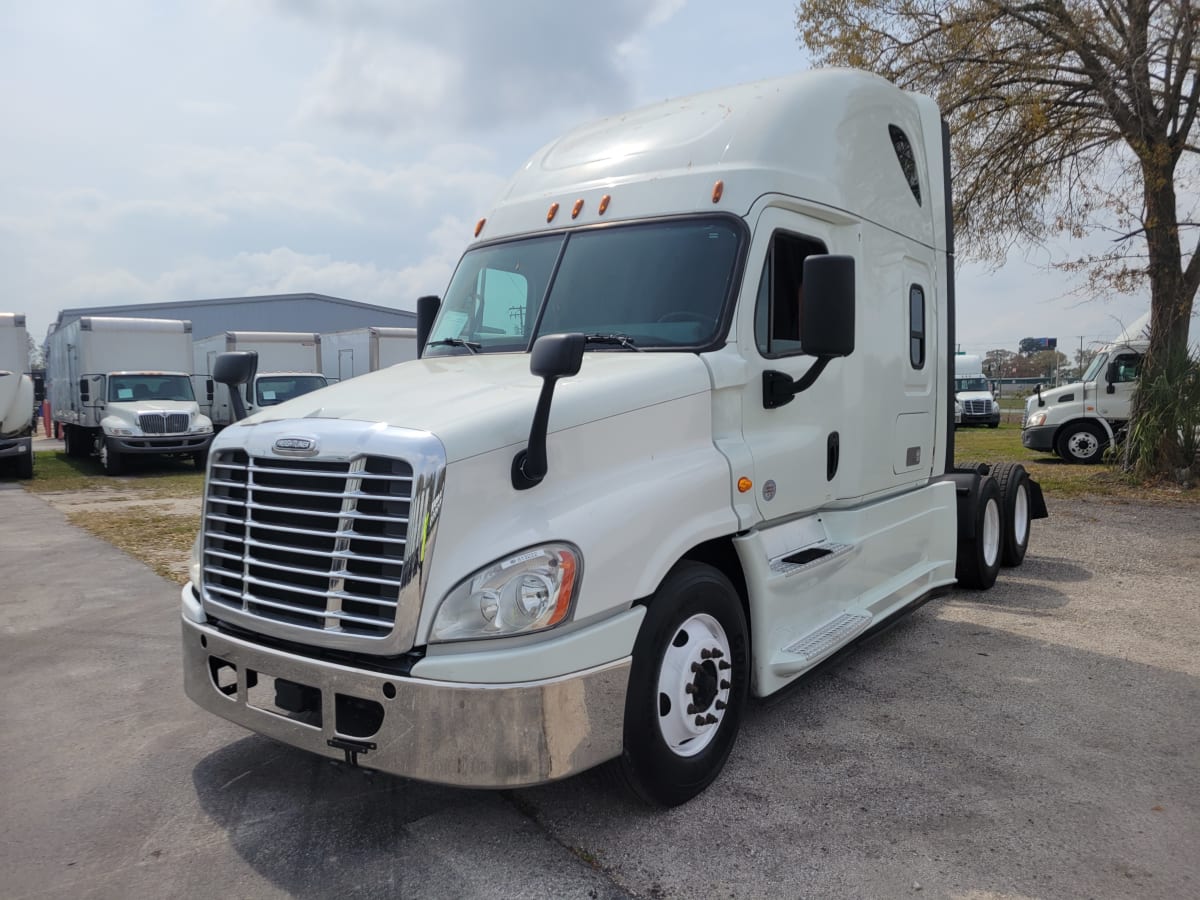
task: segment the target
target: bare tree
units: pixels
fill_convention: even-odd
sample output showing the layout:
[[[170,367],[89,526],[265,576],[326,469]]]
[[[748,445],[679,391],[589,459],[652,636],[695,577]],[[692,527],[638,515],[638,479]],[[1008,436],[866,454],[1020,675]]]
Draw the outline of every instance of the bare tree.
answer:
[[[984,0],[800,0],[796,8],[799,37],[820,65],[848,65],[877,72],[905,88],[933,95],[951,124],[956,222],[960,247],[971,257],[999,262],[1014,243],[1043,245],[1050,237],[1107,238],[1108,249],[1056,260],[1056,266],[1085,273],[1093,287],[1126,291],[1148,284],[1151,297],[1151,346],[1144,373],[1152,379],[1182,369],[1194,299],[1200,282],[1200,231],[1192,208],[1181,218],[1180,197],[1195,205],[1200,158],[1196,121],[1200,97],[1197,39],[1200,16],[1195,0],[1046,0],[1030,2]],[[1166,428],[1149,455],[1169,459],[1177,429]]]

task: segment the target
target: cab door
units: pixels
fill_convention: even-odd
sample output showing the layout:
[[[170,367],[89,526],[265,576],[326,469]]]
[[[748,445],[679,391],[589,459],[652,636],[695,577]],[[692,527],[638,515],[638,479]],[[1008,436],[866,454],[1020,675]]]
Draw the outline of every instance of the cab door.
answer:
[[[838,252],[831,244],[835,227],[770,207],[760,216],[748,263],[743,296],[754,296],[752,322],[748,314],[741,319],[739,344],[747,366],[742,405],[743,436],[753,460],[753,488],[759,513],[768,522],[816,509],[837,495],[845,403],[839,373],[840,361],[835,360],[809,388],[784,405],[769,409],[764,401],[764,372],[779,372],[797,381],[817,362],[800,350],[799,313],[803,297],[803,261],[809,255]],[[757,277],[757,291],[750,286]]]
[[[1116,353],[1106,366],[1096,394],[1097,412],[1106,419],[1126,421],[1130,416],[1133,395],[1136,390],[1142,362],[1142,355],[1133,351],[1127,350]]]

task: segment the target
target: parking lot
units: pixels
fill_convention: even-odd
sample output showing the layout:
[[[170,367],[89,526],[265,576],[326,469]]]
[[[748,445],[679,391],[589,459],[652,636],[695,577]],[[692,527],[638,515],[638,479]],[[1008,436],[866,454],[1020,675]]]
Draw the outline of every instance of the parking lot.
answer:
[[[1050,500],[1051,519],[1037,523],[1027,562],[986,593],[952,592],[768,702],[752,706],[729,765],[713,788],[688,805],[666,812],[637,807],[593,773],[542,788],[496,793],[454,790],[347,768],[256,737],[195,708],[183,695],[179,662],[178,587],[125,554],[72,526],[44,500],[9,482],[0,484],[0,763],[3,897],[584,897],[954,897],[958,898],[1109,897],[1172,898],[1200,895],[1200,520],[1196,505]]]

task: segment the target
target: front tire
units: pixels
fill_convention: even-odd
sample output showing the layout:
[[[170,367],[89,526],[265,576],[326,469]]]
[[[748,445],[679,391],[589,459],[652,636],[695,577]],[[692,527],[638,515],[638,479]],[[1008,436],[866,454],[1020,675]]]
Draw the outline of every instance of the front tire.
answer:
[[[734,745],[749,692],[749,653],[745,615],[737,592],[723,573],[706,564],[685,561],[673,568],[651,600],[634,647],[626,699],[623,752],[614,765],[627,786],[646,803],[672,807],[686,802],[704,790],[720,773]]]
[[[104,469],[106,475],[113,476],[121,475],[124,471],[124,461],[120,452],[114,448],[112,442],[106,440],[103,450],[103,457],[102,462]]]
[[[999,486],[993,477],[987,475],[981,479],[979,488],[971,513],[974,517],[974,535],[971,539],[960,538],[957,550],[956,577],[961,586],[982,590],[988,589],[995,583],[1000,566],[1003,538],[1001,498]]]
[[[1084,421],[1067,424],[1061,429],[1056,439],[1056,449],[1059,456],[1067,462],[1081,464],[1095,464],[1102,461],[1103,454],[1108,442],[1107,437],[1101,428],[1093,423]]]

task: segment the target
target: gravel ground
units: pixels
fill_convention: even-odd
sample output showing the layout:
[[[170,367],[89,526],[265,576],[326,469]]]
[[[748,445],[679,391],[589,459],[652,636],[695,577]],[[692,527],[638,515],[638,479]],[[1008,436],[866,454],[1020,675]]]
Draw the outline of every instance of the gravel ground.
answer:
[[[1030,556],[987,593],[954,591],[775,698],[753,705],[727,769],[710,791],[678,810],[653,811],[631,804],[595,772],[542,788],[499,793],[452,790],[345,768],[254,736],[191,706],[181,694],[178,657],[177,586],[63,521],[62,514],[20,489],[0,485],[0,722],[0,863],[3,897],[196,897],[895,898],[1179,898],[1200,895],[1200,514],[1196,507],[1051,500],[1051,519],[1036,523]]]

